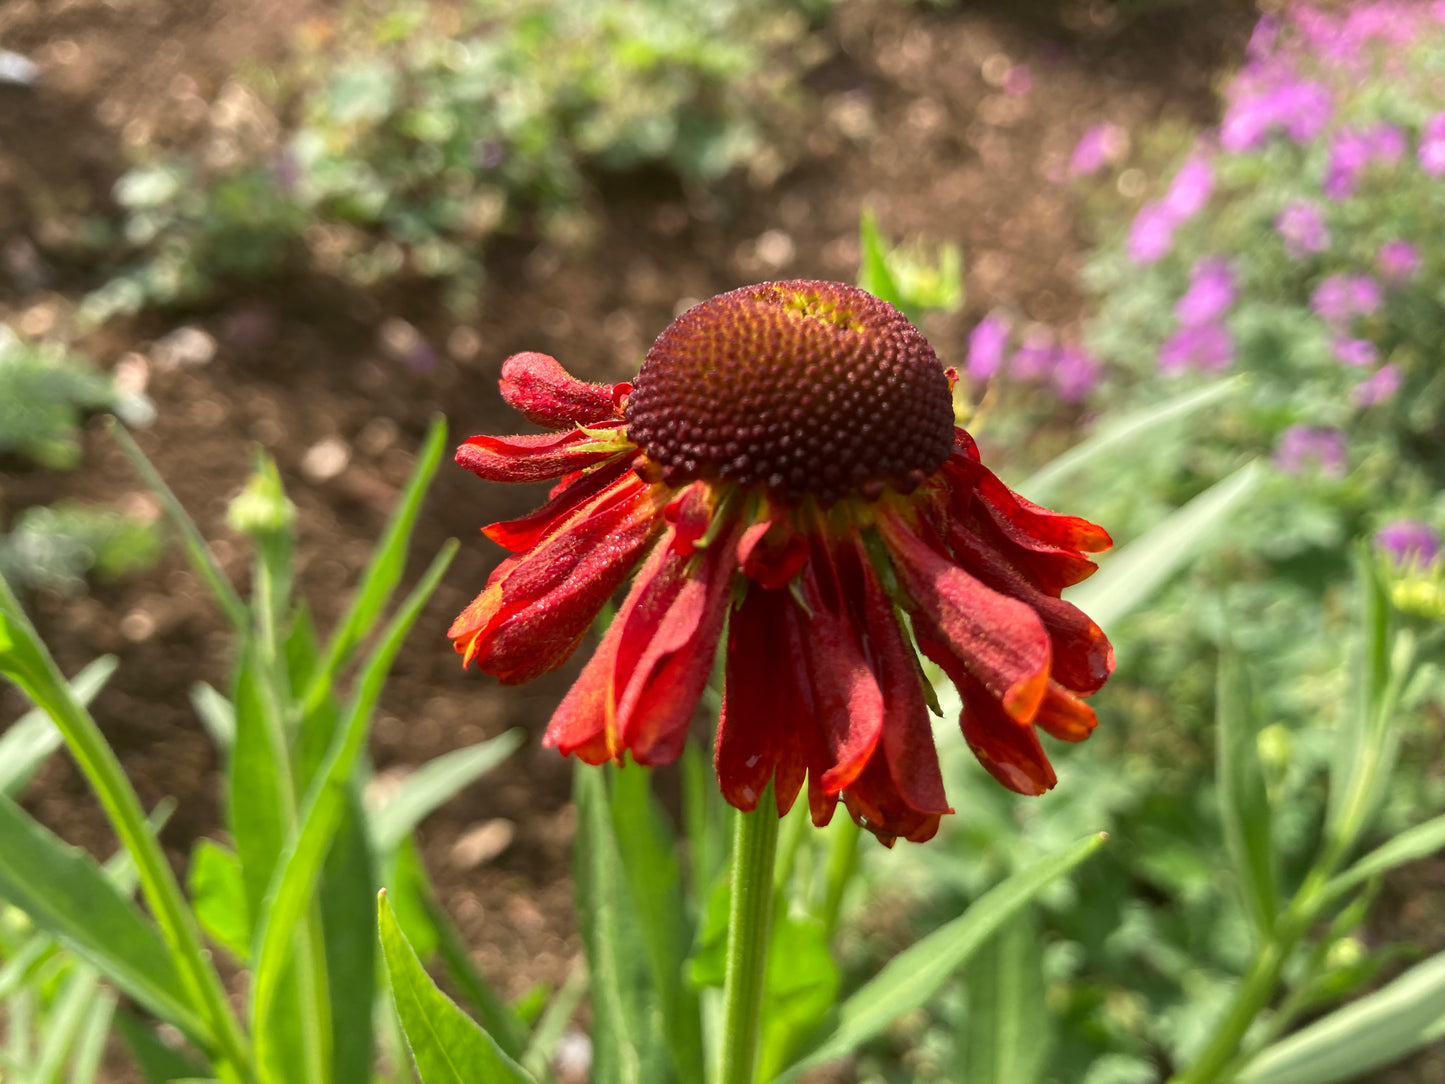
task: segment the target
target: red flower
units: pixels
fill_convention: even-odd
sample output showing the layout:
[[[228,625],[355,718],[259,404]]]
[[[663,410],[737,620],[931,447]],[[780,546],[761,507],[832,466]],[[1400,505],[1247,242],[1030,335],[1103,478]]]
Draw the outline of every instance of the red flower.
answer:
[[[714,759],[723,795],[739,809],[753,809],[771,777],[780,815],[789,809],[806,779],[813,820],[827,823],[841,795],[855,819],[885,842],[929,839],[947,807],[914,643],[956,683],[963,702],[962,731],[979,760],[1005,787],[1040,795],[1056,782],[1034,728],[1069,742],[1088,737],[1096,718],[1082,699],[1100,688],[1113,668],[1112,648],[1099,628],[1059,594],[1096,568],[1084,555],[1111,545],[1101,527],[1029,504],[981,464],[973,438],[953,424],[952,381],[921,334],[891,305],[837,282],[796,281],[746,286],[687,310],[657,339],[632,386],[578,382],[545,354],[516,354],[502,368],[501,394],[528,419],[554,431],[539,436],[473,437],[458,450],[457,462],[488,480],[524,482],[558,478],[547,506],[525,517],[483,529],[511,552],[449,632],[464,660],[512,684],[556,668],[575,650],[601,608],[631,575],[634,582],[596,651],[549,724],[545,742],[594,764],[629,753],[640,764],[666,763],[678,756],[726,630],[726,685]]]

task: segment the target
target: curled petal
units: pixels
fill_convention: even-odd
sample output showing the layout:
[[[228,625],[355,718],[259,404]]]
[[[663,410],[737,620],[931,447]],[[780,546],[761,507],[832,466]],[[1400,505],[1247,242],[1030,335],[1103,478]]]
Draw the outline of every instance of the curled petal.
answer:
[[[1091,734],[1097,722],[1094,710],[1080,698],[1058,683],[1051,680],[1034,723],[1053,737],[1063,741],[1078,742],[1084,740]]]
[[[1051,666],[1050,639],[1037,613],[1024,602],[996,592],[941,555],[896,514],[884,514],[879,522],[900,582],[915,612],[1014,719],[1024,724],[1032,720],[1044,693]]]
[[[855,820],[869,829],[880,841],[889,847],[900,836],[914,842],[925,842],[936,834],[941,818],[940,814],[921,812],[901,798],[883,755],[875,754],[865,769],[843,795],[847,808]]]
[[[1038,589],[976,535],[959,524],[954,524],[948,534],[949,543],[964,565],[984,583],[998,592],[1027,603],[1040,618],[1049,635],[1052,649],[1051,676],[1069,689],[1086,695],[1101,688],[1113,669],[1114,657],[1112,646],[1100,628],[1074,605]]]
[[[616,418],[614,386],[583,382],[572,376],[552,357],[537,352],[525,352],[508,357],[501,370],[500,390],[505,401],[533,423],[556,430],[593,425]]]
[[[536,511],[514,520],[497,522],[482,528],[482,534],[513,552],[525,552],[568,521],[576,510],[628,471],[628,463],[620,461],[604,464],[589,472],[574,472],[555,487],[548,503]]]
[[[659,530],[655,505],[648,487],[632,474],[625,474],[576,513],[564,528],[548,536],[533,550],[504,562],[493,574],[481,595],[456,619],[449,633],[467,663],[475,659],[481,668],[509,684],[528,680],[560,665],[570,655],[605,602],[629,575],[639,556]]]
[[[558,434],[503,436],[478,435],[471,437],[457,449],[456,462],[484,479],[507,482],[534,482],[547,480],[591,466],[624,452],[633,450],[633,445],[599,441],[593,434],[578,429]],[[619,423],[609,423],[615,428]]]
[[[791,525],[784,516],[751,524],[743,533],[738,544],[738,562],[745,575],[767,590],[784,587],[797,576],[809,559],[809,547],[806,541]]]
[[[697,544],[707,532],[712,522],[713,511],[707,486],[701,483],[693,483],[685,488],[666,505],[663,518],[673,527],[671,543],[674,552],[683,557],[689,557],[697,550]]]

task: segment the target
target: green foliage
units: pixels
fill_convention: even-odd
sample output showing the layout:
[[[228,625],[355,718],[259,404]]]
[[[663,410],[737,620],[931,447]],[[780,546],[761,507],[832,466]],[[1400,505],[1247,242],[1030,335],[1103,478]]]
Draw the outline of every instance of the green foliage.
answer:
[[[108,379],[96,373],[77,356],[55,345],[23,343],[8,327],[0,325],[0,454],[24,456],[48,467],[65,468],[77,466],[81,454],[76,432],[83,415],[117,407],[120,398]],[[145,406],[137,401],[132,408],[143,412]]]
[[[68,688],[7,589],[0,596],[0,669],[46,713],[25,718],[0,739],[4,792],[15,795],[45,758],[64,742],[91,782],[125,847],[114,872],[57,840],[7,797],[0,797],[0,897],[38,931],[28,939],[0,939],[0,992],[7,1021],[28,1036],[27,1015],[39,1012],[45,1041],[33,1056],[24,1050],[25,1080],[87,1079],[113,1021],[150,1080],[202,1075],[157,1039],[153,1025],[116,1011],[112,987],[188,1038],[184,1057],[227,1084],[364,1080],[377,1064],[372,1032],[378,1001],[374,892],[402,869],[412,830],[429,811],[513,752],[518,738],[510,734],[423,767],[392,803],[370,812],[359,801],[370,771],[362,752],[379,693],[402,640],[439,578],[455,545],[447,546],[357,661],[348,692],[339,687],[353,657],[388,605],[401,576],[410,535],[446,439],[441,423],[434,425],[403,498],[338,630],[324,647],[315,636],[306,610],[291,599],[294,512],[271,465],[263,461],[237,505],[236,519],[257,544],[250,603],[242,602],[216,567],[194,528],[142,458],[138,461],[177,523],[192,558],[242,639],[230,697],[201,686],[195,699],[219,748],[227,781],[226,821],[235,849],[205,839],[196,845],[183,895],[118,763],[84,705],[109,669],[92,667]],[[416,872],[394,884],[434,941],[456,945],[455,930],[431,901],[424,874]],[[247,1027],[234,1015],[201,938],[203,934],[249,972]],[[468,990],[488,1003],[505,1026],[508,1012],[474,972]],[[392,1080],[408,1079],[400,1051],[391,1051]],[[128,899],[136,879],[144,892],[148,914]]]
[[[296,121],[287,137],[215,175],[186,159],[141,163],[118,183],[115,196],[127,213],[122,239],[140,256],[135,265],[90,298],[84,315],[94,321],[153,302],[170,303],[194,297],[219,278],[257,277],[304,259],[365,287],[402,274],[440,281],[454,310],[472,311],[483,279],[483,246],[493,236],[535,216],[545,231],[571,237],[589,229],[584,212],[590,171],[619,171],[660,162],[688,181],[708,183],[743,165],[770,177],[782,169],[811,52],[805,6],[793,0],[725,0],[704,4],[668,4],[652,0],[478,1],[443,7],[413,1],[402,5],[356,2],[302,46],[297,60],[273,77],[281,111]]]
[[[83,590],[88,573],[106,579],[149,568],[159,556],[160,540],[156,525],[135,517],[70,501],[62,501],[52,505],[29,508],[16,517],[8,533],[0,534],[0,571],[18,585],[72,592]]]

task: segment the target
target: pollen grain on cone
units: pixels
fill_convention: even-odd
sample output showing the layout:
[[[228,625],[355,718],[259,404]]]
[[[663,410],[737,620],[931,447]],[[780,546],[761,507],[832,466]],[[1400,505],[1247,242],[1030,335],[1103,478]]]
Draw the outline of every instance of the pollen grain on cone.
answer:
[[[794,505],[810,494],[826,505],[852,492],[876,495],[886,483],[907,492],[947,461],[954,442],[952,399],[943,367],[922,334],[894,307],[858,289],[838,283],[800,280],[750,286],[714,297],[684,312],[655,341],[635,381],[626,411],[629,436],[660,468],[671,486],[700,478],[766,486],[776,497]]]

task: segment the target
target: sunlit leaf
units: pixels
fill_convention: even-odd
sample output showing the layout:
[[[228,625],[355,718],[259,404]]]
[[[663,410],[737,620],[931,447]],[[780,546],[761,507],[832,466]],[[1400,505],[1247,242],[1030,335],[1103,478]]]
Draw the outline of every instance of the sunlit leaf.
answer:
[[[1267,938],[1274,926],[1279,907],[1276,862],[1272,839],[1271,810],[1258,753],[1259,713],[1246,667],[1231,648],[1226,648],[1220,660],[1217,687],[1217,745],[1216,768],[1219,809],[1227,847],[1247,911],[1261,938]]]

